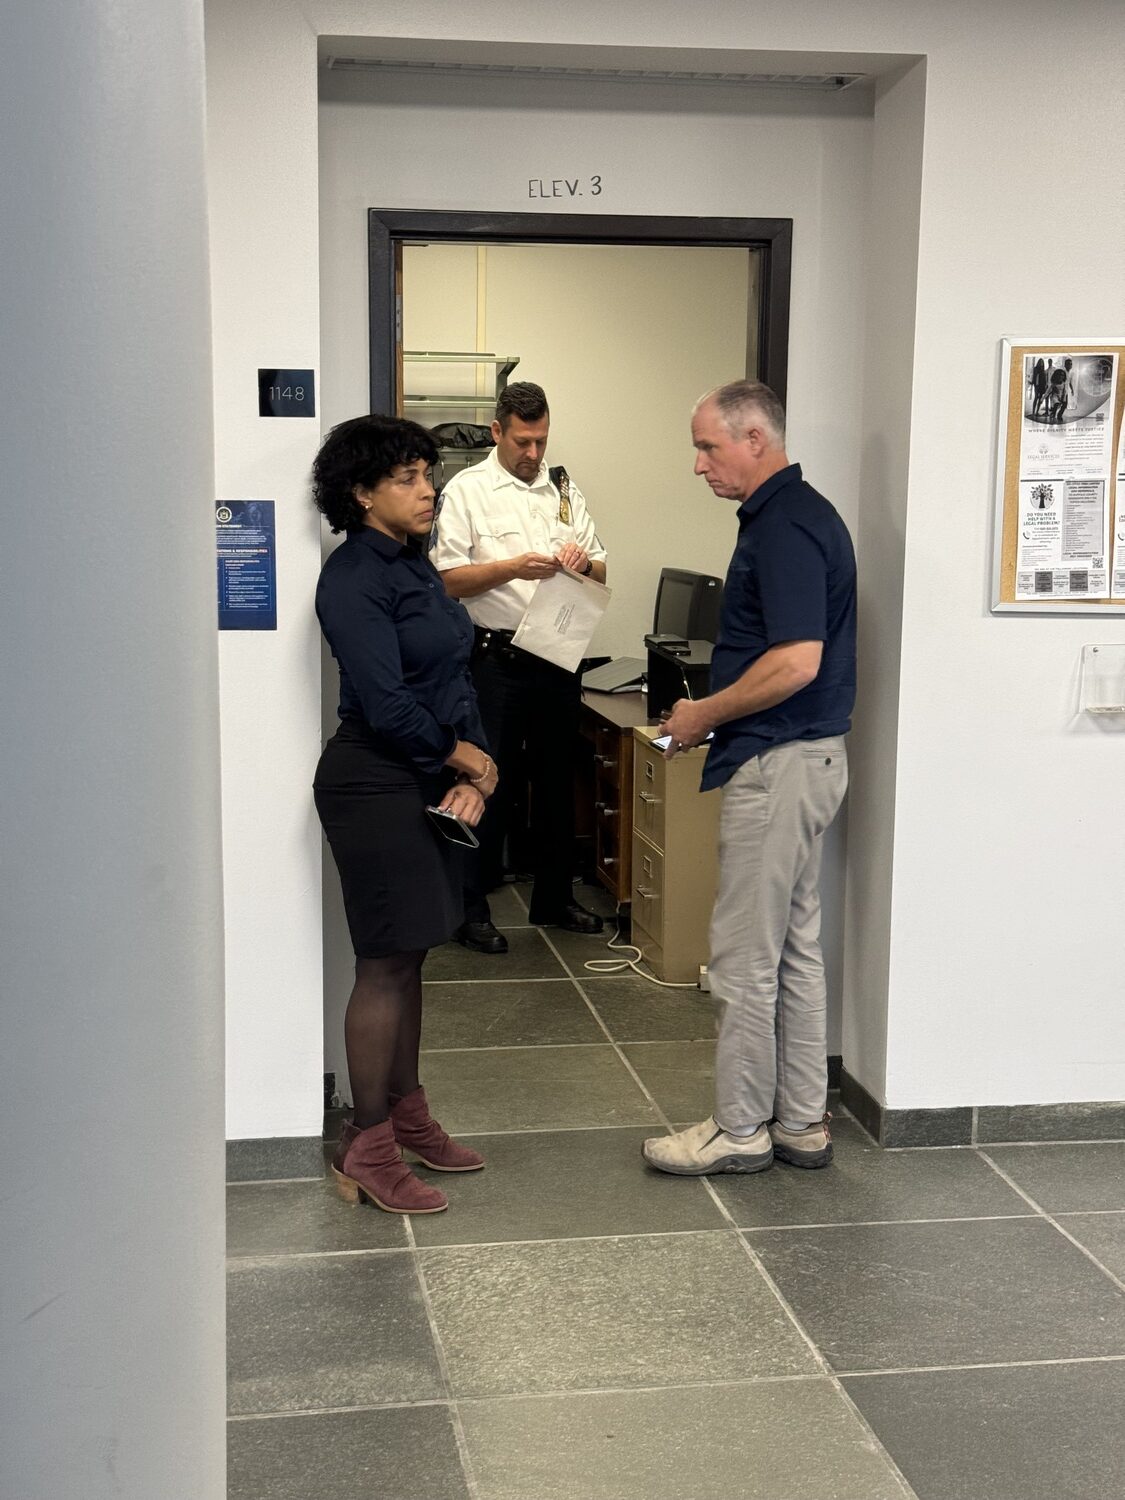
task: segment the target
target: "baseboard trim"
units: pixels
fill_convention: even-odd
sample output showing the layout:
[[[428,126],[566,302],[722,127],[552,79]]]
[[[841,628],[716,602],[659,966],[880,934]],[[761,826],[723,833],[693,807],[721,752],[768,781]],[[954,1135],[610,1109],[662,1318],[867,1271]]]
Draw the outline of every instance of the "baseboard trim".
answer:
[[[980,1106],[977,1110],[976,1144],[987,1143],[1125,1139],[1125,1101],[1102,1101],[1018,1106]]]
[[[230,1183],[302,1178],[321,1178],[324,1173],[323,1139],[319,1136],[228,1140],[226,1144],[226,1181]]]
[[[927,1147],[1082,1140],[1125,1139],[1125,1102],[1112,1101],[1087,1103],[911,1109],[886,1109],[842,1066],[840,1073],[840,1096],[842,1104],[883,1147]]]

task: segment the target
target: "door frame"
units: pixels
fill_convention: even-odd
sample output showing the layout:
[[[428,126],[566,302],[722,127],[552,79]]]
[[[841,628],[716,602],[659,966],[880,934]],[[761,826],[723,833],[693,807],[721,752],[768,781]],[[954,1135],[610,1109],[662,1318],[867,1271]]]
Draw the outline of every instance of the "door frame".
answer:
[[[762,219],[715,217],[550,214],[370,208],[368,216],[370,410],[392,414],[399,409],[401,374],[398,357],[402,332],[401,288],[396,275],[403,243],[420,240],[431,242],[685,246],[717,246],[762,251],[757,341],[759,378],[773,389],[784,405],[786,398],[793,220],[780,218]]]

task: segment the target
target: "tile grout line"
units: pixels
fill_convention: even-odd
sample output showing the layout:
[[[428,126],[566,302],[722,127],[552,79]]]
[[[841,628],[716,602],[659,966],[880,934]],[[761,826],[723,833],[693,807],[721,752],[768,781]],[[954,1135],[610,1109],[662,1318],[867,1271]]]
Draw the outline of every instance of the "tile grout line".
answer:
[[[649,1239],[684,1238],[690,1236],[730,1235],[734,1231],[725,1224],[714,1227],[680,1230],[632,1231],[593,1235],[562,1236],[494,1241],[464,1241],[415,1245],[416,1249],[427,1254],[457,1251],[474,1251],[492,1248],[503,1249],[518,1247],[565,1245]],[[410,1246],[357,1248],[343,1250],[274,1252],[228,1256],[228,1260],[248,1262],[391,1255],[410,1253]]]
[[[876,1451],[882,1454],[890,1472],[901,1489],[904,1500],[918,1500],[915,1491],[910,1487],[901,1471],[868,1422],[842,1385],[782,1294],[760,1259],[744,1237],[707,1177],[700,1179],[722,1216],[736,1232],[743,1252],[765,1283],[809,1351],[821,1372],[831,1383],[839,1398],[852,1413],[862,1432],[867,1434]],[[671,1130],[671,1123],[626,1057],[614,1042],[615,1050],[667,1129]],[[592,1003],[583,991],[581,983],[575,978],[575,984],[603,1029],[610,1035]],[[563,967],[571,974],[570,969],[556,949],[549,943]]]
[[[1078,1145],[1118,1145],[1125,1144],[1125,1137],[1088,1137],[1088,1138],[1005,1140],[992,1140],[978,1141],[976,1146],[987,1149],[1032,1148],[1051,1148]]]
[[[1117,1276],[1035,1200],[1017,1184],[1013,1178],[989,1156],[987,1151],[977,1147],[979,1156],[1049,1224],[1078,1250],[1105,1276],[1120,1290],[1125,1292],[1125,1281]]]
[[[831,1221],[786,1224],[744,1225],[738,1226],[740,1233],[749,1234],[839,1229],[989,1222],[1008,1222],[1014,1220],[1034,1219],[1040,1216],[1036,1213],[1014,1213],[1008,1214],[942,1216],[930,1218],[908,1218],[883,1220]]]
[[[479,1500],[480,1491],[473,1469],[467,1438],[455,1398],[444,1344],[437,1323],[430,1294],[413,1231],[410,1214],[404,1216],[407,1241],[413,1267],[434,1345],[441,1381],[447,1397],[449,1413],[469,1500]]]
[[[509,1136],[529,1134],[562,1134],[647,1129],[654,1123],[650,1121],[635,1121],[616,1124],[572,1125],[552,1125],[520,1129],[512,1128],[469,1131],[455,1130],[457,1140],[482,1139],[492,1136]],[[259,1186],[256,1181],[241,1183],[228,1183],[227,1186]],[[321,1178],[291,1179],[296,1182],[321,1182]],[[278,1180],[263,1180],[263,1185],[274,1185]],[[335,1144],[334,1140],[325,1144]]]
[[[465,985],[474,984],[512,984],[516,983],[537,984],[558,984],[564,982],[567,976],[547,975],[529,975],[512,977],[423,978],[423,986]],[[617,973],[605,974],[594,972],[586,972],[582,982],[604,983],[613,980],[628,979],[628,974]],[[550,929],[532,928],[508,928],[509,931],[525,931],[538,932],[543,936]],[[682,988],[700,993],[696,985],[684,984]]]
[[[637,1395],[719,1388],[756,1388],[763,1385],[810,1384],[824,1382],[824,1377],[818,1373],[730,1378],[659,1385],[574,1387],[565,1387],[539,1391],[512,1391],[478,1395],[369,1403],[343,1407],[314,1407],[252,1413],[231,1413],[226,1418],[227,1423],[276,1420],[291,1417],[315,1417],[338,1414],[421,1409],[451,1405],[473,1405],[531,1400],[553,1400],[572,1397]]]
[[[489,1136],[506,1136],[530,1134],[560,1134],[581,1132],[586,1133],[604,1130],[632,1130],[649,1128],[651,1121],[634,1121],[617,1124],[574,1125],[529,1127],[522,1129],[508,1129],[465,1131],[455,1131],[458,1140],[477,1139]]]
[[[275,1187],[281,1185],[297,1183],[318,1183],[323,1181],[323,1174],[318,1176],[275,1178],[245,1179],[228,1180],[224,1184],[226,1188],[239,1187]]]
[[[512,882],[511,886],[513,898],[522,909],[524,913],[525,917],[529,917],[529,904],[525,902],[518,888],[518,882]],[[527,925],[531,925],[529,921]]]
[[[903,1154],[911,1152],[925,1152],[929,1153],[963,1151],[982,1149],[1026,1149],[1097,1145],[1125,1145],[1125,1137],[1091,1137],[1087,1138],[1013,1140],[988,1140],[955,1144],[919,1146],[879,1146],[886,1154]],[[850,1117],[879,1145],[877,1138],[871,1134],[857,1117],[848,1113]]]
[[[496,1051],[557,1049],[562,1048],[592,1048],[613,1045],[641,1047],[714,1045],[715,1038],[662,1039],[642,1038],[615,1038],[607,1031],[608,1040],[591,1042],[546,1042],[498,1043],[489,1046],[471,1047],[428,1047],[421,1049],[421,1055]],[[943,1148],[896,1148],[902,1150],[930,1150]],[[581,991],[581,981],[574,979],[569,981]],[[593,1003],[583,994],[582,997],[593,1010]],[[946,1149],[969,1149],[963,1147]]]
[[[437,979],[423,980],[423,991],[427,985],[472,985],[485,984],[489,985],[510,984],[560,984],[565,982],[568,975],[558,976],[527,976],[508,978],[499,978]]]
[[[840,1372],[840,1379],[861,1379],[893,1376],[967,1372],[979,1370],[1000,1370],[1096,1364],[1111,1364],[1125,1362],[1125,1354],[1078,1356],[1038,1360],[1020,1360],[910,1367],[896,1367],[878,1370],[853,1370]]]
[[[671,1385],[647,1384],[636,1386],[604,1386],[561,1388],[543,1391],[513,1391],[457,1398],[464,1405],[473,1405],[499,1401],[548,1400],[564,1397],[597,1396],[616,1396],[636,1394],[657,1394],[668,1391],[693,1390],[705,1391],[716,1387],[735,1388],[779,1384],[809,1384],[823,1379],[819,1374],[799,1374],[795,1375],[769,1376],[679,1382]]]
[[[542,1246],[566,1246],[593,1243],[610,1243],[656,1239],[727,1236],[733,1232],[728,1225],[718,1225],[714,1227],[673,1230],[629,1231],[601,1234],[566,1236],[539,1239],[507,1240],[488,1242],[464,1242],[457,1244],[427,1246],[422,1248],[435,1251],[454,1250]]]
[[[410,1253],[409,1246],[372,1246],[331,1250],[250,1252],[246,1253],[228,1252],[227,1256],[228,1268],[244,1268],[246,1263],[276,1262],[286,1260],[338,1259],[383,1256],[402,1255]]]
[[[423,1399],[411,1401],[390,1401],[379,1403],[364,1403],[353,1406],[309,1407],[246,1413],[228,1413],[226,1420],[227,1424],[277,1420],[289,1418],[314,1418],[326,1416],[399,1410],[411,1410],[450,1406],[451,1398],[447,1397]]]
[[[432,1047],[421,1049],[421,1056],[500,1051],[516,1051],[605,1048],[609,1043],[604,1041],[592,1042],[544,1042],[505,1044],[501,1043],[490,1046],[474,1047]]]

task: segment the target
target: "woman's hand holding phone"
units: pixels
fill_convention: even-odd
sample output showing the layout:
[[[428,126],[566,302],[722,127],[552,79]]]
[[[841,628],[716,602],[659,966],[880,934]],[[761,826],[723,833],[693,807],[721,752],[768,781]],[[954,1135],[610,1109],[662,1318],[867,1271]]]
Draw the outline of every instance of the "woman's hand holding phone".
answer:
[[[457,781],[438,805],[442,810],[454,813],[470,826],[476,826],[482,817],[485,806],[485,799],[480,790],[466,781]]]

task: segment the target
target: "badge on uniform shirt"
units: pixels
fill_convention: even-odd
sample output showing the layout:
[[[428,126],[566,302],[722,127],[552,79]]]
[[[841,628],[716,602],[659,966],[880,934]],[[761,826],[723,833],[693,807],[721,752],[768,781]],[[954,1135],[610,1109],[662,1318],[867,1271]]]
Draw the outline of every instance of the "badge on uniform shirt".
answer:
[[[560,497],[558,520],[560,524],[570,526],[572,522],[570,499],[570,482],[568,473],[563,466],[557,466],[549,469],[549,476],[558,488]]]

